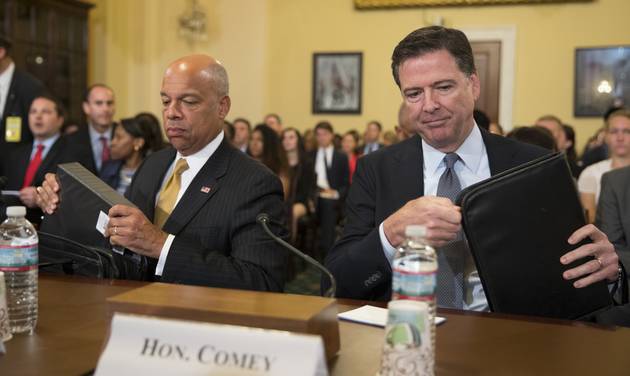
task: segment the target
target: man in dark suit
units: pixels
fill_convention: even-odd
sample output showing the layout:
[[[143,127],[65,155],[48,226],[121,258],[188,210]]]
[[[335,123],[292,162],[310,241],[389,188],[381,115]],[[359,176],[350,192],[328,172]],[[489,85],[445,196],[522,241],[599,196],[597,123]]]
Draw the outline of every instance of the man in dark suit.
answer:
[[[380,122],[376,121],[371,121],[367,123],[363,138],[364,143],[361,149],[362,155],[366,155],[379,149],[385,146],[379,141],[380,139],[382,130],[382,126]]]
[[[402,244],[407,225],[424,225],[427,230],[425,240],[437,249],[440,267],[437,277],[437,289],[454,291],[453,301],[442,300],[438,293],[438,305],[462,309],[483,310],[489,307],[468,250],[460,248],[461,253],[451,253],[451,247],[458,239],[461,228],[460,208],[439,191],[456,182],[462,188],[509,168],[543,155],[545,150],[501,138],[480,130],[473,121],[474,105],[479,96],[480,87],[469,42],[461,31],[439,27],[428,27],[414,31],[399,43],[392,56],[392,71],[418,135],[360,159],[346,203],[347,222],[342,237],[329,254],[326,264],[338,280],[337,297],[386,300],[391,294],[392,263],[396,247]],[[605,278],[614,282],[618,275],[617,257],[611,244],[599,230],[590,225],[577,230],[568,240],[571,245],[589,236],[594,242],[565,254],[559,262],[565,264],[589,255],[597,258],[564,273],[564,279],[575,280],[574,287],[582,287]],[[454,269],[458,262],[464,268]]]
[[[223,122],[230,108],[227,73],[221,64],[211,57],[203,55],[192,55],[173,62],[164,73],[161,92],[165,132],[174,148],[160,151],[149,156],[138,170],[126,196],[139,208],[117,205],[109,210],[109,222],[106,233],[112,243],[146,256],[155,263],[155,279],[167,282],[230,288],[276,291],[283,291],[287,258],[286,252],[267,236],[255,218],[262,211],[270,215],[272,231],[285,236],[282,186],[279,179],[268,169],[231,146],[223,134]],[[49,174],[39,192],[38,203],[50,214],[58,204],[58,185],[54,176]]]
[[[321,121],[315,127],[315,133],[319,149],[313,153],[312,158],[315,162],[315,170],[317,177],[318,197],[316,210],[319,223],[319,235],[318,248],[319,256],[323,258],[334,243],[336,236],[336,227],[341,215],[341,207],[345,199],[349,183],[349,166],[347,156],[343,153],[335,149],[333,144],[334,132],[332,125],[326,121]]]
[[[30,144],[34,138],[29,128],[28,115],[29,109],[33,100],[36,96],[44,93],[45,89],[43,84],[36,78],[26,72],[16,68],[15,64],[9,53],[12,45],[11,41],[0,34],[0,158],[4,157],[14,147],[21,144]]]
[[[598,205],[596,223],[607,236],[609,240],[613,243],[626,270],[630,270],[630,167],[619,168],[603,174],[601,181],[601,190]]]
[[[66,139],[60,135],[60,131],[64,121],[65,111],[61,102],[52,96],[40,95],[33,100],[29,114],[29,127],[34,139],[31,144],[21,144],[12,150],[3,161],[4,168],[7,178],[6,190],[19,191],[19,196],[8,197],[4,199],[11,205],[23,205],[28,208],[27,217],[31,222],[37,223],[41,221],[41,212],[36,204],[37,193],[35,187],[42,184],[46,173],[55,171],[58,164],[72,161],[72,157],[68,156]]]
[[[102,165],[110,159],[111,140],[113,135],[113,119],[115,112],[115,98],[113,90],[104,84],[94,84],[87,89],[85,95],[83,103],[83,109],[86,116],[87,125],[81,128],[76,132],[68,136],[70,151],[87,169],[97,174],[101,169]]]

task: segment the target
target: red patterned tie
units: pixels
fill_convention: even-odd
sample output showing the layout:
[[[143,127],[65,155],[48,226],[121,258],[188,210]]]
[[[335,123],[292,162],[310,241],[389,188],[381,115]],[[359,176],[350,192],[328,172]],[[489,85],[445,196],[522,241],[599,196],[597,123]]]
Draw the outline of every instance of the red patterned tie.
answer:
[[[110,158],[110,152],[107,140],[107,138],[101,135],[100,140],[102,144],[102,152],[101,159],[103,163],[109,160]]]
[[[25,175],[22,188],[30,186],[37,171],[41,164],[44,145],[38,143],[36,152],[34,156],[30,161]]]

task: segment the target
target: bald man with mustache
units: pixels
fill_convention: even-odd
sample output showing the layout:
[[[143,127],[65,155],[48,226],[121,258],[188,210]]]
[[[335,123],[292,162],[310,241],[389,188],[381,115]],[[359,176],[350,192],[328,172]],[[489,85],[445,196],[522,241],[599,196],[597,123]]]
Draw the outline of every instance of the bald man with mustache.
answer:
[[[272,231],[285,236],[282,187],[279,179],[268,169],[231,146],[223,131],[223,124],[231,106],[227,72],[220,62],[207,55],[192,55],[177,60],[170,64],[163,77],[161,92],[164,130],[174,148],[151,154],[138,170],[125,196],[138,208],[119,205],[112,207],[108,214],[110,219],[106,233],[112,244],[122,246],[149,259],[149,263],[155,268],[153,279],[166,282],[230,288],[271,291],[283,291],[287,254],[270,239],[256,222],[256,215],[262,212],[269,214]],[[59,203],[59,185],[54,175],[48,174],[44,183],[38,190],[38,204],[47,213],[53,213]]]

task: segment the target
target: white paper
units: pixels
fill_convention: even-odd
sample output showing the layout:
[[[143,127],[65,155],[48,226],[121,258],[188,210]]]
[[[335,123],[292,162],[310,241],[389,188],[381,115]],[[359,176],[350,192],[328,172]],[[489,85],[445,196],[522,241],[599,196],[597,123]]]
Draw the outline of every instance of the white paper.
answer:
[[[166,319],[160,319],[152,317],[128,315],[116,313],[112,320],[110,337],[105,350],[100,358],[95,372],[95,376],[110,375],[116,376],[135,375],[227,375],[232,376],[245,375],[249,376],[268,375],[290,376],[299,375],[328,376],[328,372],[326,366],[322,338],[317,336],[291,333],[280,331]]]
[[[104,236],[105,236],[105,231],[108,225],[109,219],[108,215],[102,211],[100,211],[99,214],[96,225],[96,229]]]
[[[7,196],[19,196],[19,194],[20,194],[18,190],[2,190],[1,193],[2,195]]]
[[[368,305],[365,305],[358,308],[338,314],[339,319],[354,322],[376,326],[385,327],[387,323],[388,311],[387,309]],[[446,318],[436,316],[435,320],[436,326],[446,321]]]

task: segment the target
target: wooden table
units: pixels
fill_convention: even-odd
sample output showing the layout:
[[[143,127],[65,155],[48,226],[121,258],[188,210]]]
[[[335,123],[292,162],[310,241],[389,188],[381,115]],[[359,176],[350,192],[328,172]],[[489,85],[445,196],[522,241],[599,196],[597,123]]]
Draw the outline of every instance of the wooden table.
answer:
[[[437,375],[630,375],[630,329],[611,327],[591,326],[572,322],[530,319],[489,314],[466,313],[455,311],[441,311],[439,315],[447,317],[447,322],[437,328]],[[80,375],[94,368],[102,348],[104,335],[109,325],[106,298],[143,285],[139,282],[94,280],[78,278],[42,276],[40,280],[40,310],[38,326],[34,335],[15,335],[13,339],[6,343],[8,354],[0,358],[0,375]],[[379,367],[383,329],[340,321],[341,351],[331,364],[331,375],[374,375]],[[360,302],[340,300],[339,311],[355,308]]]

